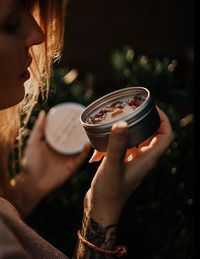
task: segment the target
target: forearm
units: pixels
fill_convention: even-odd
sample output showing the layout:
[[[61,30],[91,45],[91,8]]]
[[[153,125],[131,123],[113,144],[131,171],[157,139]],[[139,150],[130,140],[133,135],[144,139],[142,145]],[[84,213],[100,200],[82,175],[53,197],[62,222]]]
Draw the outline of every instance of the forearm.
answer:
[[[81,234],[84,238],[85,239],[96,246],[102,249],[110,250],[114,250],[115,249],[116,239],[116,234],[117,224],[104,224],[103,219],[95,220],[90,216],[93,216],[89,213],[84,213],[82,225]],[[84,259],[88,258],[95,259],[105,259],[110,258],[108,259],[114,258],[113,256],[109,255],[109,256],[104,253],[99,252],[94,249],[89,248],[89,247],[82,243],[83,242],[79,239],[77,242],[76,248],[74,254],[73,259]]]

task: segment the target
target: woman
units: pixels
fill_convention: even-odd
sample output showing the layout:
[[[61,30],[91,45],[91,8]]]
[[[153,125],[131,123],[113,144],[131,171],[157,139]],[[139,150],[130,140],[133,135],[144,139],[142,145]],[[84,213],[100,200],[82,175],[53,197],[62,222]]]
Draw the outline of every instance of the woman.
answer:
[[[45,97],[48,93],[48,82],[51,60],[59,58],[62,46],[64,28],[63,24],[66,1],[40,0],[5,0],[0,2],[0,198],[0,258],[68,258],[42,238],[25,224],[22,219],[28,215],[46,195],[59,186],[74,173],[89,154],[90,147],[86,146],[80,154],[75,156],[63,156],[56,153],[48,147],[43,139],[45,124],[45,113],[41,112],[28,141],[22,162],[21,172],[16,176],[9,178],[11,174],[8,169],[8,159],[13,153],[16,136],[19,143],[32,108],[36,102],[40,89]],[[158,108],[161,119],[161,125],[156,135],[146,141],[136,149],[134,148],[126,153],[128,130],[126,122],[120,121],[113,126],[106,154],[92,182],[91,187],[84,198],[84,214],[82,227],[73,258],[111,258],[124,249],[115,249],[115,242],[117,223],[128,198],[131,194],[140,184],[148,172],[152,170],[173,139],[173,133],[167,116]],[[91,161],[97,161],[102,158],[102,154],[95,151]],[[124,162],[125,154],[133,157],[132,161]],[[47,89],[43,86],[47,84]]]

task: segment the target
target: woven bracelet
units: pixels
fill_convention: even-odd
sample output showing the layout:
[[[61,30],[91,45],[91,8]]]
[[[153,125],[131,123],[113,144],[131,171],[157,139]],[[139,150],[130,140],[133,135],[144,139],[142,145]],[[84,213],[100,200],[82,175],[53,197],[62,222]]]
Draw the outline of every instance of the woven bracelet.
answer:
[[[78,236],[82,243],[86,245],[86,246],[95,250],[101,253],[103,253],[107,255],[117,255],[115,256],[120,257],[124,255],[125,253],[126,255],[126,247],[124,246],[117,246],[115,250],[109,250],[100,248],[91,243],[84,238],[82,236],[80,232],[80,231],[79,229],[77,233],[78,235]]]

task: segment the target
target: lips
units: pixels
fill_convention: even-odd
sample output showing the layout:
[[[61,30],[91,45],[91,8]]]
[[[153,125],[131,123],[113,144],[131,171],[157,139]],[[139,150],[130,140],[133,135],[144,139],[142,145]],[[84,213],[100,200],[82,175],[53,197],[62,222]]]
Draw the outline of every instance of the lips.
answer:
[[[32,57],[30,56],[28,56],[27,60],[24,71],[26,71],[29,66],[31,65],[32,61]]]
[[[27,61],[25,67],[23,71],[20,75],[21,78],[27,80],[30,78],[30,72],[28,70],[28,66],[29,68],[32,62],[32,57],[30,56],[28,56]]]
[[[30,77],[30,71],[29,73],[28,68],[25,72],[20,75],[20,78],[24,81],[28,80]]]

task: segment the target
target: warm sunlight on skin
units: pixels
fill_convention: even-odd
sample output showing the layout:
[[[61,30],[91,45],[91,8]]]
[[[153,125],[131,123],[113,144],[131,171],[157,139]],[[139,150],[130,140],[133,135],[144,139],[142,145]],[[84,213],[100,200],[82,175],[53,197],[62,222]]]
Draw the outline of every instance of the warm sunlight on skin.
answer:
[[[131,154],[127,159],[128,162],[133,160],[133,155]],[[125,161],[126,161],[126,160],[125,159]]]
[[[133,160],[138,152],[146,152],[151,149],[152,149],[154,145],[158,139],[155,135],[154,137],[151,137],[142,143],[137,147],[134,147],[127,150],[126,155],[124,160],[125,162],[129,162]],[[99,152],[101,151],[94,150],[93,156],[91,158],[89,162],[91,163],[93,162],[97,162],[101,160],[106,154],[106,152]]]
[[[95,150],[94,151],[94,152],[90,160],[89,159],[89,163],[101,161],[100,160],[105,156],[106,152],[102,152]]]
[[[27,10],[23,7],[22,1],[7,0],[5,1],[0,1],[0,76],[1,80],[0,85],[0,109],[8,108],[17,104],[22,101],[25,95],[25,91],[24,84],[30,77],[30,73],[28,70],[32,61],[32,57],[29,52],[29,50],[32,46],[40,44],[44,41],[45,37],[41,29],[37,24],[34,19]]]
[[[169,144],[169,140],[172,141],[174,137],[172,129],[168,119],[164,112],[157,107],[158,112],[161,119],[161,123],[160,127],[156,133],[152,136],[140,144],[137,148],[135,147],[128,149],[126,153],[124,161],[126,162],[130,162],[134,160],[137,156],[142,154],[147,156],[149,152],[154,150],[154,154],[155,156],[155,152],[159,151],[160,155],[165,151]],[[90,158],[90,163],[99,161],[107,154],[104,152],[99,152],[95,150],[93,155],[91,159]]]
[[[140,151],[144,152],[150,150],[153,146],[156,141],[157,141],[157,137],[153,137],[153,138],[150,143],[149,145],[141,147],[140,150]]]
[[[128,149],[124,160],[125,162],[129,162],[133,160],[136,156],[138,152],[146,152],[153,148],[154,145],[157,141],[157,137],[155,136],[156,137],[151,137],[142,143],[137,147],[135,147]]]
[[[133,147],[129,149],[127,149],[127,150],[124,161],[127,162],[128,162],[132,161],[135,157],[136,153],[138,152],[139,148]]]

